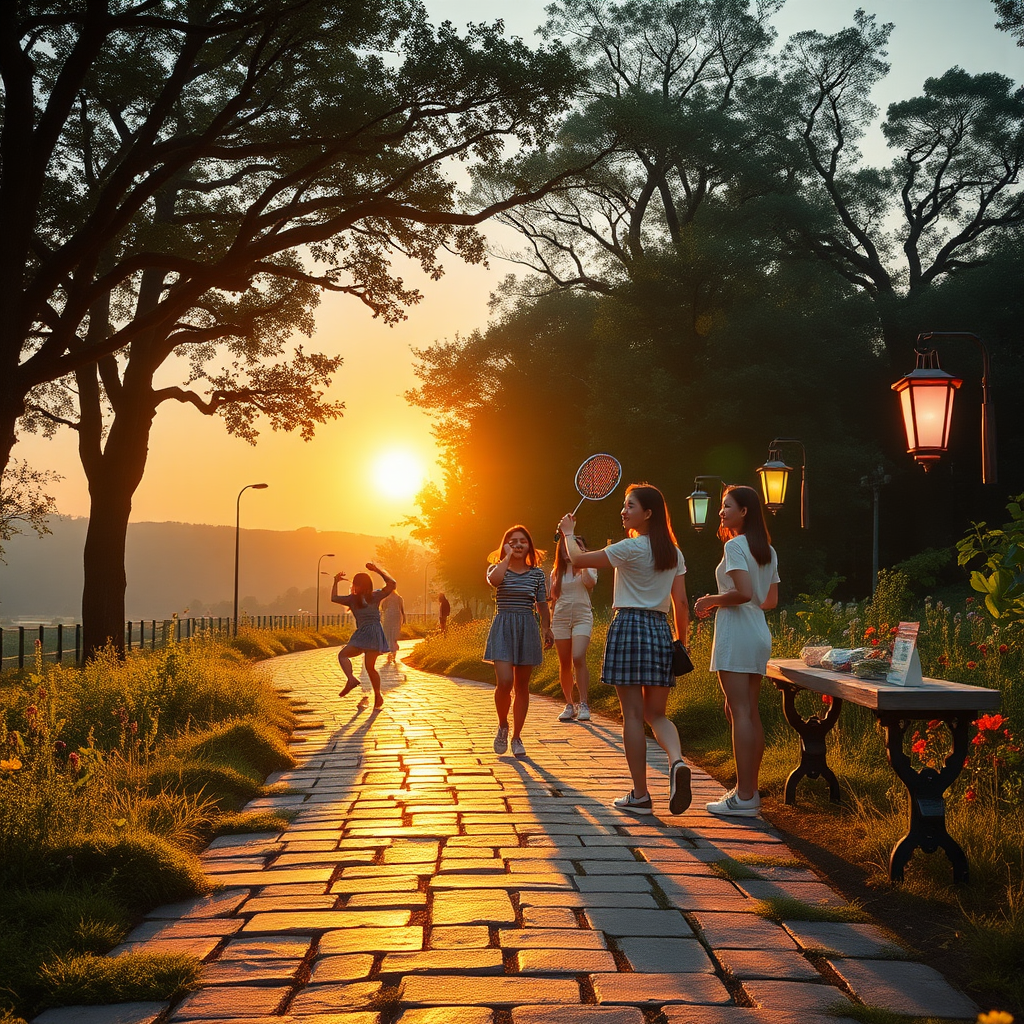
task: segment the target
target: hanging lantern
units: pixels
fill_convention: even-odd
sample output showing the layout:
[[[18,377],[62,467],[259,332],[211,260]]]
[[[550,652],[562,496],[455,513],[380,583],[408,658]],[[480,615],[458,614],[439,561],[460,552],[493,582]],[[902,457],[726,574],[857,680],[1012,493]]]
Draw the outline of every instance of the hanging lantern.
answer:
[[[771,447],[766,463],[757,469],[761,484],[762,494],[765,506],[774,514],[784,505],[787,491],[789,475],[793,470],[781,460],[779,450]]]
[[[927,471],[947,451],[954,394],[962,383],[962,379],[940,369],[936,349],[916,350],[916,368],[891,386],[899,396],[909,452]]]
[[[700,532],[706,524],[710,502],[710,495],[705,491],[697,488],[695,483],[695,489],[687,498],[690,520],[696,532]]]

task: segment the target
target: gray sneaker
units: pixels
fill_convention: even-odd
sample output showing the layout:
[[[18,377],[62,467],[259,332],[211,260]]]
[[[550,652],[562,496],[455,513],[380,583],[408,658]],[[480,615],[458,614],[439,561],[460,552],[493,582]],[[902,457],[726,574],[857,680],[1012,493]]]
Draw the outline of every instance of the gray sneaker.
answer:
[[[526,757],[526,752],[523,742],[520,737],[513,737],[511,741],[511,751],[514,757],[518,759],[522,759]]]
[[[493,747],[495,753],[500,755],[505,753],[508,748],[508,741],[509,729],[508,725],[499,726],[495,737]]]
[[[613,808],[637,815],[653,815],[652,801],[649,794],[642,799],[635,797],[631,789],[627,794],[613,801]]]
[[[591,713],[588,704],[582,701],[577,707],[576,720],[582,722],[591,720]]]
[[[758,794],[747,800],[740,799],[734,791],[718,801],[707,803],[706,808],[709,813],[720,816],[730,816],[753,817],[758,816],[760,809],[760,799]]]
[[[566,703],[564,709],[559,715],[557,720],[561,722],[571,722],[576,716],[576,709],[572,703]]]

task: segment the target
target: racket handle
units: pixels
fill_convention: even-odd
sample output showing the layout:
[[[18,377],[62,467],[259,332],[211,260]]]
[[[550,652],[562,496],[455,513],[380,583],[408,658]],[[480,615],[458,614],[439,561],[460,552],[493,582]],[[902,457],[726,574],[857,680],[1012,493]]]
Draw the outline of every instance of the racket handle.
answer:
[[[574,518],[578,512],[583,503],[586,498],[581,498],[581,500],[578,504],[574,510],[572,514]]]

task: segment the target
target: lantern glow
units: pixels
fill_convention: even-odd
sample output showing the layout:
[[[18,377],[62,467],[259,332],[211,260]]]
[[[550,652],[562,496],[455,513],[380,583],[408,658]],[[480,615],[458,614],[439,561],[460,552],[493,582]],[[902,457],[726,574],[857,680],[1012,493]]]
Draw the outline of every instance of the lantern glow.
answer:
[[[962,379],[942,370],[935,350],[918,351],[915,369],[891,386],[899,395],[907,442],[907,450],[926,471],[948,450],[949,436],[954,393],[962,385]]]

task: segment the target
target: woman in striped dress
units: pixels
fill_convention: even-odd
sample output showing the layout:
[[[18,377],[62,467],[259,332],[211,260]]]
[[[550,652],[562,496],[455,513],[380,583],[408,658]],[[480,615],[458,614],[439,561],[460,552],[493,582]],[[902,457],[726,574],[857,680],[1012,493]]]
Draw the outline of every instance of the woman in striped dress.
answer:
[[[496,591],[496,612],[488,634],[484,660],[493,663],[496,677],[495,702],[499,726],[494,741],[494,753],[504,754],[509,748],[509,711],[512,711],[511,753],[519,759],[526,756],[521,734],[529,704],[529,681],[534,667],[542,662],[544,648],[553,646],[554,640],[550,626],[550,614],[547,602],[545,573],[538,566],[541,558],[526,527],[516,525],[507,530],[486,574],[487,581]],[[535,610],[540,614],[541,630],[538,627]]]
[[[629,486],[620,515],[627,537],[598,551],[584,552],[575,540],[575,517],[567,514],[559,524],[573,568],[615,568],[613,602],[616,614],[608,630],[601,680],[616,687],[622,713],[624,750],[633,785],[630,792],[612,802],[615,808],[634,814],[653,814],[652,800],[647,785],[645,720],[668,757],[670,769],[669,812],[681,815],[691,803],[690,770],[683,761],[678,730],[666,714],[667,698],[675,680],[672,671],[672,632],[667,613],[672,610],[676,637],[685,641],[690,621],[685,585],[685,563],[674,536],[665,499],[659,489],[645,483]]]

